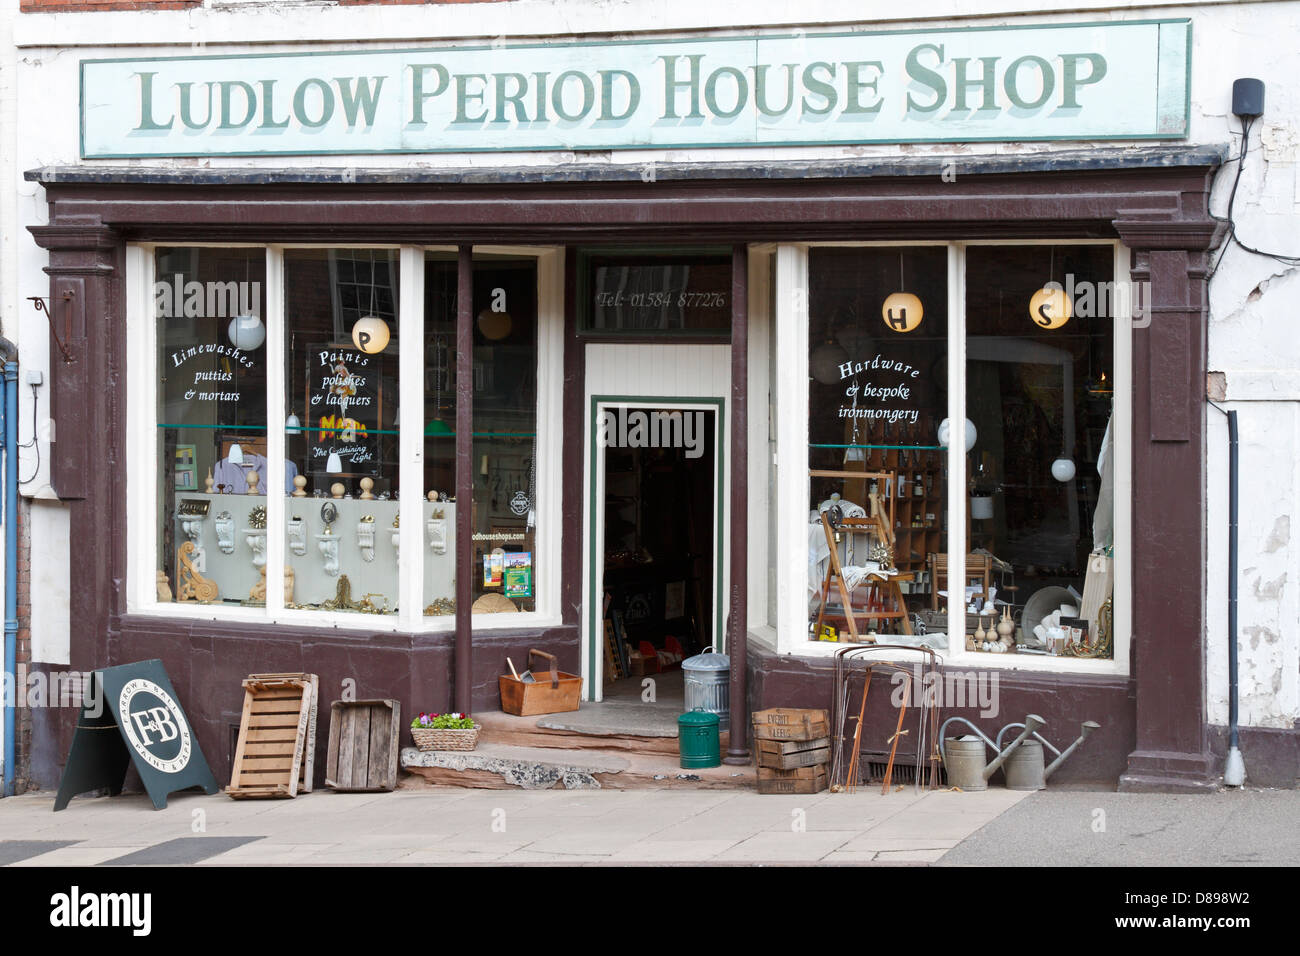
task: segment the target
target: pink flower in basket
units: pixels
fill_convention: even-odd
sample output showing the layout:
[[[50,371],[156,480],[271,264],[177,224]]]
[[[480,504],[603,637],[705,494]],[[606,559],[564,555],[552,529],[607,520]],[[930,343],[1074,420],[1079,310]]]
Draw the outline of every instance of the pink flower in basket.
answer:
[[[422,712],[411,721],[412,736],[420,750],[475,750],[480,726],[468,715],[457,712],[443,713],[428,713]]]

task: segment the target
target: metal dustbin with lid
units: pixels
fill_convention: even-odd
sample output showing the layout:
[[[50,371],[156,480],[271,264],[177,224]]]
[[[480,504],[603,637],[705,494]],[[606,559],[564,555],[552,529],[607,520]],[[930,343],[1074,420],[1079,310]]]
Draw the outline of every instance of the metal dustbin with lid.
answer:
[[[681,714],[678,719],[678,731],[680,759],[679,764],[684,769],[717,767],[721,765],[718,719],[716,715],[708,712],[697,710]]]
[[[712,644],[700,654],[683,660],[681,664],[684,677],[684,711],[703,711],[717,716],[720,731],[729,729],[730,660],[728,655],[712,652]]]

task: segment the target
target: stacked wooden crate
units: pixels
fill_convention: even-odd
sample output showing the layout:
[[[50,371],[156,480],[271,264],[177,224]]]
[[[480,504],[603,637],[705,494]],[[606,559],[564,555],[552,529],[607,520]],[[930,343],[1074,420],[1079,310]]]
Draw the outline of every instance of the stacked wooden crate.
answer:
[[[828,785],[828,765],[831,759],[829,722],[827,710],[775,708],[754,713],[752,718],[758,767],[757,774],[758,792],[765,794],[813,794],[826,789]]]

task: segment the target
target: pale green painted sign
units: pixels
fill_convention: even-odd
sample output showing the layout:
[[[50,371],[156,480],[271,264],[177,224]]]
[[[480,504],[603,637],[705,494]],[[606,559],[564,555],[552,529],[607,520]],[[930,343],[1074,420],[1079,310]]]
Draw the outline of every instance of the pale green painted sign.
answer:
[[[82,61],[82,156],[89,158],[713,147],[871,143],[1182,138],[1187,135],[1191,24],[1187,19],[875,33],[803,34],[751,37]]]

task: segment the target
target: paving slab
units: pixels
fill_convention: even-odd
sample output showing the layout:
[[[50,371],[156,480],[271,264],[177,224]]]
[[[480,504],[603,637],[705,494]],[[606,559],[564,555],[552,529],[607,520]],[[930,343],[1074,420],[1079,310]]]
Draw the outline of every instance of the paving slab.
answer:
[[[77,867],[97,866],[107,860],[122,856],[127,851],[146,848],[144,843],[132,847],[114,846],[108,847],[76,844],[11,864],[16,867],[58,867],[62,866]]]
[[[316,854],[336,844],[325,843],[313,844],[290,844],[264,840],[243,845],[200,861],[200,865],[246,865],[303,864]]]
[[[169,865],[192,864],[251,842],[262,840],[261,836],[223,837],[192,836],[187,838],[173,839],[104,861],[104,865]]]
[[[628,862],[702,862],[710,860],[737,844],[739,839],[718,839],[676,840],[643,840],[623,848],[610,856],[611,861]]]
[[[763,832],[756,834],[715,856],[718,861],[742,861],[746,862],[789,861],[815,862],[842,846],[856,835],[855,831],[845,831]]]
[[[30,858],[42,855],[61,848],[76,844],[77,840],[0,840],[0,866],[11,865]]]

